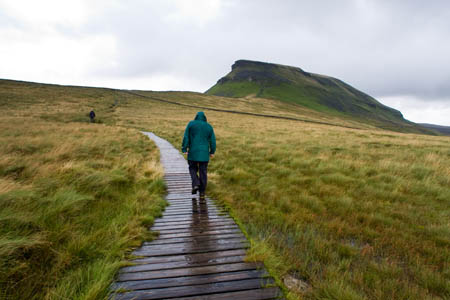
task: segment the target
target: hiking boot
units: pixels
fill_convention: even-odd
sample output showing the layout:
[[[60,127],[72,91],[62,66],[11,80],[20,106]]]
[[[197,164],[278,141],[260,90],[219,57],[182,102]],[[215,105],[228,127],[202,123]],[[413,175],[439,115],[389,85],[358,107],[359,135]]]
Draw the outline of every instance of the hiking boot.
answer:
[[[205,194],[206,193],[202,192],[200,194],[200,200],[203,201],[205,200]]]
[[[196,194],[199,189],[199,187],[200,186],[196,185],[192,188],[192,194]]]

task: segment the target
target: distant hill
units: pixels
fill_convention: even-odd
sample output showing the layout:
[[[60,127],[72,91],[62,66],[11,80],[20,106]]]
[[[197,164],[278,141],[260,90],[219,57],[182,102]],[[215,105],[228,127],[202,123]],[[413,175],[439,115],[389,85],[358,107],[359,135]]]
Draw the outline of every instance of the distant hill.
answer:
[[[417,124],[428,129],[430,129],[438,132],[444,135],[446,135],[450,136],[450,126],[444,126],[431,124],[425,123],[419,123]]]
[[[435,133],[412,122],[405,120],[399,111],[382,104],[372,97],[333,77],[305,72],[301,68],[276,64],[246,60],[238,60],[233,65],[230,73],[218,80],[217,84],[207,90],[205,94],[229,97],[250,97],[274,99],[298,104],[311,109],[333,115],[338,115],[374,125],[380,128],[404,132]]]

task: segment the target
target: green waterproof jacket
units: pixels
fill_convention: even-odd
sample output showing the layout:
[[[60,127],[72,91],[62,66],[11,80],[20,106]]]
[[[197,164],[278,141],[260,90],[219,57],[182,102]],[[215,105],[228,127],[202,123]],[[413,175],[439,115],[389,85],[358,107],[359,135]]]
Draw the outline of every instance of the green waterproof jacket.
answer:
[[[188,152],[188,160],[194,161],[205,162],[209,161],[210,154],[214,154],[216,150],[216,143],[215,136],[213,128],[207,121],[205,114],[202,112],[198,112],[194,120],[190,121],[187,126],[185,130],[182,145],[182,152],[184,153]]]

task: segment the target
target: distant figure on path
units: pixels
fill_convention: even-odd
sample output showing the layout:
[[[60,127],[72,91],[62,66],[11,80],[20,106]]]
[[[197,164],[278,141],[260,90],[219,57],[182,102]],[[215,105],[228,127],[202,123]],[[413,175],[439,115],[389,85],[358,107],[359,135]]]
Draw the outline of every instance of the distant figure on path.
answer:
[[[216,150],[216,142],[213,128],[207,121],[205,114],[202,112],[198,112],[194,120],[190,121],[185,130],[182,145],[182,152],[187,155],[190,173],[192,181],[192,194],[196,194],[198,190],[200,193],[200,200],[205,200],[205,192],[207,184],[207,168],[210,157],[213,157]]]
[[[95,121],[95,116],[96,116],[94,111],[92,109],[89,114],[91,124],[92,123],[96,122]]]

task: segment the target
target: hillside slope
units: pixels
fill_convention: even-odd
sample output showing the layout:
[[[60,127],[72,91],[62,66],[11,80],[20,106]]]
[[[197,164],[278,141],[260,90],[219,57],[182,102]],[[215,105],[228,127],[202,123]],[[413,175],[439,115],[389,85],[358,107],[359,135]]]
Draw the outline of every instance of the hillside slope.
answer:
[[[231,72],[219,80],[216,85],[207,90],[205,94],[230,97],[246,97],[250,96],[262,98],[275,99],[287,102],[299,104],[305,107],[331,115],[349,118],[374,125],[380,128],[405,132],[412,132],[431,133],[430,131],[404,119],[399,111],[382,104],[370,96],[358,90],[338,79],[322,75],[305,72],[300,68],[269,63],[245,60],[238,60],[233,64]]]
[[[423,127],[436,131],[444,135],[450,136],[450,126],[444,126],[432,124],[424,123],[417,123]]]

